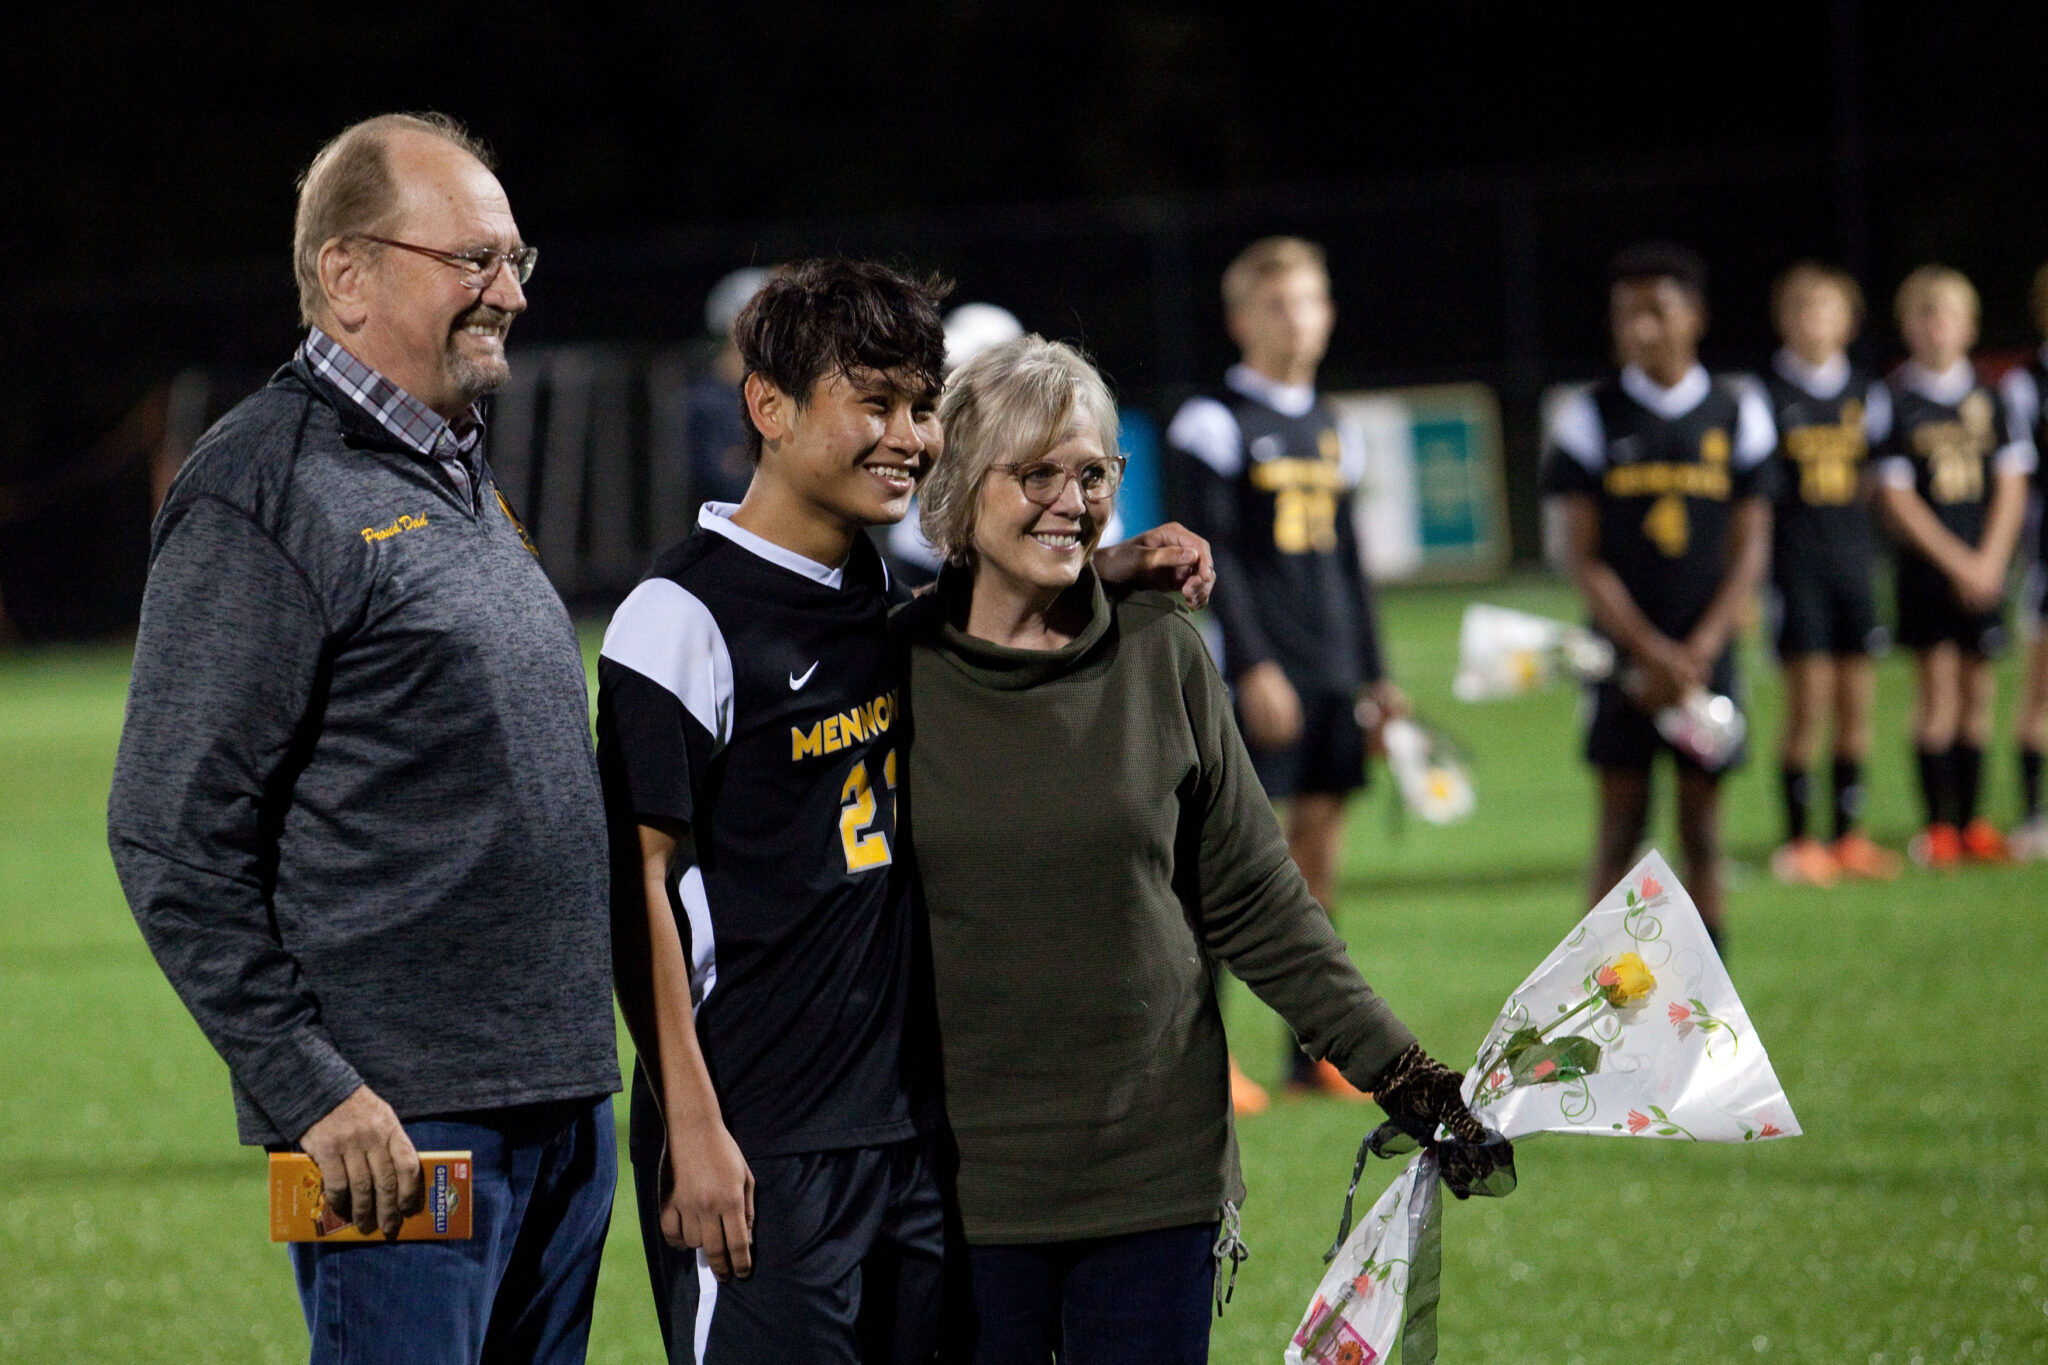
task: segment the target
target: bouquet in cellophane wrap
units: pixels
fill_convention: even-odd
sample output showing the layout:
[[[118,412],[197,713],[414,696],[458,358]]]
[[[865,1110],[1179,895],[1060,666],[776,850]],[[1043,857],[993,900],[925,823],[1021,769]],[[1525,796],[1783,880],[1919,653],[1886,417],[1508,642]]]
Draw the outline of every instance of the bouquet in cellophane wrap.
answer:
[[[1489,1129],[1512,1140],[1545,1132],[1704,1142],[1745,1143],[1798,1135],[1799,1126],[1763,1046],[1691,901],[1661,856],[1652,851],[1586,916],[1506,1001],[1463,1084],[1468,1106]],[[1437,1149],[1426,1146],[1355,1228],[1349,1228],[1350,1202],[1324,1277],[1285,1354],[1290,1365],[1372,1365],[1403,1343],[1403,1365],[1430,1365],[1435,1355],[1441,1211]],[[1383,1124],[1361,1151],[1353,1189],[1369,1154],[1394,1155],[1412,1146]]]

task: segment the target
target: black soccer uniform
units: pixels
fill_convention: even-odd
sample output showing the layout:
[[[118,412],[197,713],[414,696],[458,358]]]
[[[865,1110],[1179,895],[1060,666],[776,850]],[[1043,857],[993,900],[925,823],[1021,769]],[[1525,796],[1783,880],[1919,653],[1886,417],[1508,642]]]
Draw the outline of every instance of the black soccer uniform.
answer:
[[[1944,527],[1971,546],[1981,543],[1997,476],[2008,473],[2032,474],[2036,460],[2032,442],[2012,421],[2001,396],[1979,382],[1966,359],[1946,374],[1932,375],[1909,361],[1887,380],[1893,408],[1892,429],[1879,450],[1878,477],[1886,486],[1915,490]],[[2001,656],[2008,642],[2002,605],[1988,610],[1967,609],[1956,597],[1948,577],[1930,561],[1902,543],[1897,556],[1897,640],[1912,649],[1923,650],[1947,642],[1989,659]]]
[[[1635,367],[1564,397],[1548,416],[1542,485],[1546,495],[1583,494],[1592,499],[1597,510],[1600,557],[1617,575],[1650,623],[1671,639],[1682,640],[1698,625],[1725,579],[1735,504],[1744,498],[1772,496],[1769,456],[1777,442],[1766,400],[1754,384],[1713,380],[1699,365],[1667,391]],[[1650,717],[1612,681],[1594,685],[1585,756],[1596,766],[1647,768],[1659,748],[1667,747]],[[1717,692],[1739,697],[1732,647],[1715,664],[1710,683]]]
[[[665,554],[611,620],[599,663],[598,751],[615,841],[615,893],[639,902],[637,823],[686,824],[688,858],[670,893],[689,961],[697,1034],[726,1124],[757,1179],[754,1274],[720,1286],[697,1255],[670,1248],[658,1233],[665,1128],[645,1072],[636,1068],[630,1144],[649,1266],[671,1361],[858,1360],[857,1334],[900,1307],[905,1340],[934,1331],[943,1231],[927,1136],[938,1124],[934,1025],[920,960],[914,874],[895,839],[902,688],[887,647],[888,575],[866,537],[857,537],[846,565],[830,570],[752,535],[710,504],[692,537]],[[871,1286],[899,1286],[863,1301],[863,1274]]]
[[[1363,736],[1354,717],[1358,691],[1384,677],[1373,592],[1364,570],[1353,518],[1353,492],[1363,472],[1345,450],[1333,410],[1309,388],[1282,386],[1240,364],[1227,372],[1224,390],[1186,402],[1169,425],[1167,441],[1182,457],[1194,488],[1187,519],[1212,545],[1218,577],[1210,604],[1223,638],[1223,671],[1233,682],[1259,663],[1277,662],[1301,698],[1304,731],[1298,743],[1278,751],[1252,749],[1253,764],[1268,795],[1279,799],[1301,792],[1345,793],[1365,785]]]
[[[1772,577],[1776,648],[1782,660],[1815,654],[1844,656],[1882,653],[1886,638],[1877,616],[1873,580],[1877,542],[1864,473],[1870,450],[1890,429],[1889,390],[1842,356],[1816,370],[1782,350],[1762,380],[1779,438],[1775,460]]]
[[[2048,460],[2041,457],[2048,448],[2048,406],[2043,400],[2048,394],[2048,345],[2044,345],[2024,364],[2013,368],[2000,382],[2000,396],[2004,399],[2015,430],[2027,433],[2036,451],[2032,505],[2029,513],[2032,519],[2032,561],[2027,580],[2026,610],[2038,630],[2048,618]]]

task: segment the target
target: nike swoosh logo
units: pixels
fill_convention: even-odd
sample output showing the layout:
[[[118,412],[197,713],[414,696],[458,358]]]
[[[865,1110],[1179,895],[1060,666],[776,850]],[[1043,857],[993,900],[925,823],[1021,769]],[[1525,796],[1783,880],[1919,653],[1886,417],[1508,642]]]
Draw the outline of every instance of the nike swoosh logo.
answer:
[[[805,686],[815,672],[819,663],[815,662],[800,677],[794,673],[790,673],[789,684],[792,691],[799,690]]]

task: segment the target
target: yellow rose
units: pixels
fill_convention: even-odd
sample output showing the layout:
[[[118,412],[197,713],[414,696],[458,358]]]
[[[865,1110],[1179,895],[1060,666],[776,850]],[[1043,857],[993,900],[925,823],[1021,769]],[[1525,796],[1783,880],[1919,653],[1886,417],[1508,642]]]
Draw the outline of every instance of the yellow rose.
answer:
[[[1617,1008],[1623,1008],[1645,998],[1654,990],[1656,983],[1654,977],[1638,954],[1630,952],[1624,954],[1613,963],[1602,967],[1596,974],[1596,981],[1607,1002]]]

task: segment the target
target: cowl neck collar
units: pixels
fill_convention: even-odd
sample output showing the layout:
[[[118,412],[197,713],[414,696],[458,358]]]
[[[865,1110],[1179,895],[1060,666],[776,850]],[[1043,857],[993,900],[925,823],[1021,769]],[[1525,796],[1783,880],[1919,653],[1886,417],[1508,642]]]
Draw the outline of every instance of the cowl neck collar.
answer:
[[[942,572],[934,590],[939,610],[938,644],[941,653],[952,666],[981,685],[1000,690],[1015,690],[1033,687],[1062,676],[1082,666],[1106,636],[1113,618],[1106,595],[1092,568],[1087,568],[1069,593],[1087,593],[1090,620],[1072,642],[1057,649],[1043,650],[1002,646],[969,634],[953,622],[966,619],[972,588],[972,571],[949,564]]]

